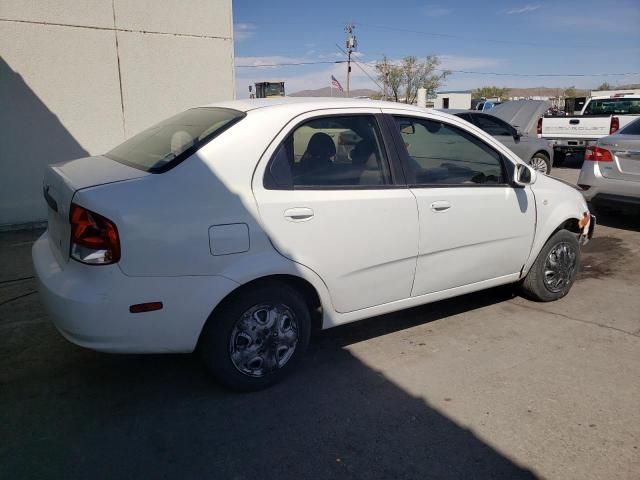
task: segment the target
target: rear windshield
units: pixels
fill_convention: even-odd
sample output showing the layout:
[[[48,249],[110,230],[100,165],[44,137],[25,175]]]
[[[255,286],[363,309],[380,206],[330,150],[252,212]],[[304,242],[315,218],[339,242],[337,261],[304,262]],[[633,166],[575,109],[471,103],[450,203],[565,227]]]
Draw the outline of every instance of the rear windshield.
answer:
[[[638,119],[634,121],[626,126],[619,132],[620,134],[631,135],[640,135],[640,118],[638,118]]]
[[[587,106],[584,112],[584,115],[601,115],[624,114],[640,114],[640,99],[636,98],[612,98],[610,99],[604,99],[592,100]]]
[[[226,129],[243,118],[245,114],[237,110],[211,107],[203,107],[188,110],[157,124],[129,139],[105,154],[108,158],[142,170],[154,173],[163,172],[171,168],[195,152]]]

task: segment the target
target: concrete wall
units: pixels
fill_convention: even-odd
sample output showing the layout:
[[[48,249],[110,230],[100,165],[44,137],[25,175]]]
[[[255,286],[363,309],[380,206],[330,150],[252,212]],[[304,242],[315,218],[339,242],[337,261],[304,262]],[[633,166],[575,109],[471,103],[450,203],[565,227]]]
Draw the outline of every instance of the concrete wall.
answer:
[[[190,106],[234,98],[232,22],[232,0],[0,0],[0,226],[45,220],[46,210],[41,191],[42,175],[47,164],[102,153],[143,129]]]
[[[433,102],[434,102],[434,108],[439,109],[443,108],[456,109],[471,109],[471,93],[462,92],[464,93],[452,92],[450,93],[444,92],[442,93],[437,93],[437,95]],[[448,97],[449,103],[448,107],[443,106],[444,102]]]

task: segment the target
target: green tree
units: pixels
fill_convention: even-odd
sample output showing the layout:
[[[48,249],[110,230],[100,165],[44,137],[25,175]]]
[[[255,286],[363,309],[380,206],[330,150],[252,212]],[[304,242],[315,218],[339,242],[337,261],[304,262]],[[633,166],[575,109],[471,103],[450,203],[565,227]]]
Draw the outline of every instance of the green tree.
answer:
[[[408,56],[397,62],[391,62],[385,57],[375,65],[378,76],[378,80],[388,88],[387,95],[392,100],[399,102],[402,98],[405,103],[412,104],[416,101],[418,89],[424,87],[427,91],[427,96],[433,96],[438,89],[443,85],[445,79],[452,72],[438,68],[441,62],[437,56],[429,55],[423,61],[414,56]]]
[[[509,89],[495,86],[489,86],[483,87],[477,89],[472,92],[472,96],[474,99],[491,98],[500,98],[505,97],[509,94]]]
[[[611,90],[613,89],[611,85],[607,82],[603,82],[602,84],[598,86],[596,90]]]
[[[566,98],[571,98],[576,96],[576,90],[574,86],[570,86],[563,91],[563,96]]]

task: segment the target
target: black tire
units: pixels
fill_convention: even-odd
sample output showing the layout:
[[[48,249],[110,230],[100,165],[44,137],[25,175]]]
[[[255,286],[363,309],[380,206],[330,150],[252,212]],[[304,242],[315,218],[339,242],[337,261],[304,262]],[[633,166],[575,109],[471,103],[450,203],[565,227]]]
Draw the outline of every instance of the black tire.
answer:
[[[548,156],[543,153],[539,152],[534,154],[532,158],[530,159],[529,164],[537,171],[546,175],[550,174],[552,166],[551,167],[551,162]],[[545,172],[533,166],[536,160],[540,160],[544,162],[545,168]]]
[[[576,234],[565,230],[559,230],[545,244],[521,285],[521,291],[527,297],[533,300],[544,302],[555,301],[565,296],[571,289],[580,266],[580,246]],[[561,272],[556,276],[546,276],[544,271],[553,271],[547,269],[547,261],[550,257],[553,250],[556,263],[562,264],[558,268]],[[567,262],[558,259],[557,252],[563,260],[570,257],[569,251],[573,252],[574,258],[572,262]],[[559,278],[565,279],[554,289],[551,285]],[[573,267],[565,266],[564,263],[572,263]]]
[[[199,349],[205,365],[219,383],[231,389],[239,391],[253,391],[265,388],[281,380],[294,369],[304,354],[309,343],[311,324],[309,308],[303,296],[296,290],[287,284],[273,281],[269,283],[246,288],[226,300],[209,318],[203,330],[199,344]],[[270,313],[275,311],[279,312],[274,322],[281,322],[279,318],[293,317],[288,320],[291,326],[288,331],[296,330],[297,340],[292,352],[284,364],[278,365],[281,348],[287,348],[279,344],[274,329],[281,333],[285,331],[277,327],[259,323],[263,319],[270,319]],[[247,358],[254,357],[255,361],[242,362],[239,357]],[[251,373],[243,372],[240,368],[253,369]],[[261,370],[266,370],[261,376],[256,376]],[[254,325],[250,328],[244,328],[245,325]],[[275,361],[271,365],[266,360]],[[232,345],[232,334],[235,340]],[[244,322],[240,322],[244,315]]]

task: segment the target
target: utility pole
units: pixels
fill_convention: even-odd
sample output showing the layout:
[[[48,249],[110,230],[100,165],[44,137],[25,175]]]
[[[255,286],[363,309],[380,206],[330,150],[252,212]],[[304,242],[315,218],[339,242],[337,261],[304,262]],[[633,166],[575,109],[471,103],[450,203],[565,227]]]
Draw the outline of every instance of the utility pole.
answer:
[[[383,57],[382,67],[383,83],[383,92],[382,92],[384,101],[387,101],[388,95],[387,96],[388,88],[388,77],[389,73],[388,68],[388,60],[385,54]]]
[[[350,95],[350,85],[351,63],[351,57],[352,53],[357,47],[357,40],[353,33],[355,26],[353,23],[349,23],[345,28],[345,32],[347,33],[346,46],[348,59],[347,66],[348,64],[347,75],[347,97],[351,96]]]

